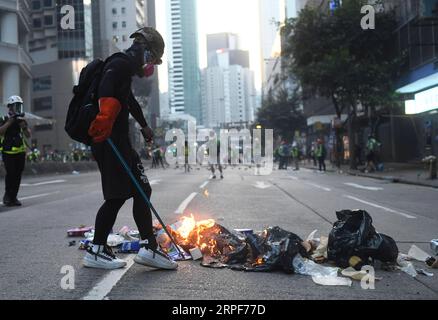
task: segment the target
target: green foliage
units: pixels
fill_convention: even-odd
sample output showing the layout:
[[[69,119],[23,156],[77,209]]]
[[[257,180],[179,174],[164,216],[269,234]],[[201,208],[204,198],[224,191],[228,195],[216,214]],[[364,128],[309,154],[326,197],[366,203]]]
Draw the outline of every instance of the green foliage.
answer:
[[[359,103],[366,107],[384,106],[393,103],[396,98],[393,87],[394,83],[403,62],[396,52],[394,33],[396,21],[392,12],[376,12],[376,30],[363,30],[360,23],[362,18],[361,9],[368,1],[362,0],[344,0],[342,6],[333,13],[323,12],[307,7],[302,11],[298,18],[287,21],[283,31],[286,41],[283,54],[288,66],[288,71],[296,77],[310,94],[317,94],[330,98],[334,102],[337,114],[340,115],[347,107],[351,113]]]
[[[280,137],[285,140],[292,141],[294,136],[295,131],[304,129],[306,125],[306,121],[301,109],[301,97],[296,89],[290,96],[286,90],[281,90],[275,97],[271,92],[262,103],[262,107],[258,110],[257,119],[258,123],[267,129],[274,129],[274,137]]]

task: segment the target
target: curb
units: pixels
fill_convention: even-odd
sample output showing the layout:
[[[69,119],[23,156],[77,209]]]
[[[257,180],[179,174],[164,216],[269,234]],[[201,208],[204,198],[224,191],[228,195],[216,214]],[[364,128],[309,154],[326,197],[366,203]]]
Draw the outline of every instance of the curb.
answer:
[[[438,186],[435,186],[427,183],[414,181],[402,178],[390,176],[378,176],[369,174],[361,173],[350,171],[346,171],[346,173],[353,176],[357,176],[370,178],[380,180],[389,181],[393,183],[400,183],[404,184],[420,186],[438,189]]]
[[[347,170],[342,172],[344,173],[342,174],[347,174],[349,175],[369,178],[379,180],[388,181],[392,183],[400,183],[404,184],[413,185],[438,189],[438,186],[434,186],[434,185],[423,182],[419,182],[393,176],[381,176],[369,174]],[[339,172],[337,170],[333,169],[328,169],[325,171],[333,173]],[[318,170],[313,167],[301,166],[304,168],[311,170]]]

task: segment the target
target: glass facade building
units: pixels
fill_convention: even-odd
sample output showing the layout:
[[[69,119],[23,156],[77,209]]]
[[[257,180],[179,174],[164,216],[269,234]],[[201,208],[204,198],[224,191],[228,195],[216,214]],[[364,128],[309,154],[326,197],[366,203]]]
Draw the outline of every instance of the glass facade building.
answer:
[[[196,118],[199,124],[202,118],[200,92],[200,77],[198,49],[197,14],[196,0],[168,0],[168,8],[169,16],[168,27],[169,25],[170,59],[169,71],[170,107],[172,113],[186,113]]]
[[[57,11],[58,31],[58,53],[59,59],[68,58],[80,58],[91,59],[93,56],[93,42],[92,25],[91,0],[56,0]],[[71,5],[75,10],[75,26],[74,30],[66,29],[68,30],[63,30],[60,23],[63,16],[60,12],[63,5]]]

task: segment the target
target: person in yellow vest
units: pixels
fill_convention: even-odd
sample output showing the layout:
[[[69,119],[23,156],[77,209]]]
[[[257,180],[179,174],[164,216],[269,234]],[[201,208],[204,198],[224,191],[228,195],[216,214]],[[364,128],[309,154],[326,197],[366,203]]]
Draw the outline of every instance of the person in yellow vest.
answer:
[[[0,149],[2,153],[2,157],[5,167],[6,172],[5,183],[5,193],[3,199],[3,204],[10,207],[15,206],[21,206],[21,202],[17,198],[18,193],[21,182],[21,177],[25,166],[26,152],[26,146],[25,137],[29,138],[31,134],[26,121],[23,119],[24,115],[23,108],[23,100],[18,96],[11,96],[7,101],[8,115],[4,117],[0,118]]]

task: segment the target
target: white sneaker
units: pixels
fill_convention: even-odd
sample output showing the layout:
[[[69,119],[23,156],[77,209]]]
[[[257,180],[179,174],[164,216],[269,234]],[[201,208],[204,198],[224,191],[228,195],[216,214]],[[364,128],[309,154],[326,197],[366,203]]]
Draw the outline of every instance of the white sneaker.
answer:
[[[170,270],[174,270],[178,268],[178,264],[170,259],[166,254],[159,249],[151,249],[146,246],[141,248],[137,255],[134,259],[135,262],[142,265],[154,268]]]
[[[126,261],[117,258],[109,247],[107,246],[92,245],[87,248],[87,252],[83,260],[83,265],[86,267],[93,268],[110,270],[122,268],[126,266]]]

